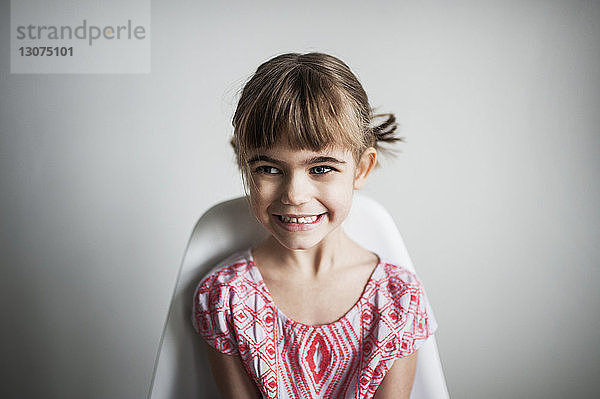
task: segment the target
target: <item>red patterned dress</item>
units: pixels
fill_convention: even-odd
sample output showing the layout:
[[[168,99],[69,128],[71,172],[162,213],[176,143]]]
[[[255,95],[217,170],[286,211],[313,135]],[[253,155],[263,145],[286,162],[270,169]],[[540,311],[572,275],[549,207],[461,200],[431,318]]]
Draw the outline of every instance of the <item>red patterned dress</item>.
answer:
[[[259,388],[264,398],[292,399],[317,398],[372,398],[396,358],[404,357],[415,352],[436,329],[437,325],[422,285],[414,274],[399,266],[380,261],[374,270],[359,300],[342,318],[330,324],[315,326],[303,324],[290,319],[278,310],[252,258],[251,251],[247,250],[233,255],[212,270],[199,284],[194,295],[193,325],[200,336],[222,353],[240,356],[246,370]]]

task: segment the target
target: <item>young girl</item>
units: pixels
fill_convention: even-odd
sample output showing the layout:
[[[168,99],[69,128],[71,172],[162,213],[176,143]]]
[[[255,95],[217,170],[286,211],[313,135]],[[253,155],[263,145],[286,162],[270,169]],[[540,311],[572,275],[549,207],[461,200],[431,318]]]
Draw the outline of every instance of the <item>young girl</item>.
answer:
[[[327,53],[282,54],[262,64],[244,87],[233,119],[234,135],[232,141],[254,216],[271,235],[256,247],[234,254],[216,267],[199,283],[194,296],[194,327],[206,342],[208,357],[217,386],[225,398],[409,398],[415,371],[418,348],[437,328],[422,286],[416,276],[399,265],[390,264],[350,239],[340,226],[350,211],[354,189],[360,189],[377,162],[378,142],[394,142],[396,125],[393,114],[373,115],[364,89],[345,63]],[[388,118],[378,126],[374,124],[375,116]]]

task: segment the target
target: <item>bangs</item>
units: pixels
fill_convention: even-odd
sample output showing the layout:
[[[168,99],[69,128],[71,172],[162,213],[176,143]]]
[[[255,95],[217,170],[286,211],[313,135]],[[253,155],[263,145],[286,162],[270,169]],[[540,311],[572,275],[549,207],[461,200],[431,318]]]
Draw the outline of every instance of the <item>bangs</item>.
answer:
[[[259,82],[250,82],[244,89],[238,110],[234,118],[235,138],[234,146],[242,160],[247,152],[261,148],[271,148],[277,143],[283,140],[294,149],[308,149],[316,151],[338,145],[351,149],[362,148],[364,135],[360,128],[366,124],[355,111],[356,107],[351,99],[344,95],[325,75],[305,66],[297,66],[281,76],[268,76]],[[244,98],[252,98],[252,104],[241,104]],[[255,95],[247,95],[246,90],[254,91]]]

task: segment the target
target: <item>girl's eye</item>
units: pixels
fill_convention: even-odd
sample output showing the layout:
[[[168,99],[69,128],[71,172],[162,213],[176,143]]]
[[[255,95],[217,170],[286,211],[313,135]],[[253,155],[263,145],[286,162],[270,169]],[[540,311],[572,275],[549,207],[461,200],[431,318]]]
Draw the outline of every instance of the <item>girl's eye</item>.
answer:
[[[272,175],[279,174],[281,173],[276,167],[264,165],[262,166],[257,167],[256,171],[263,174]]]
[[[316,166],[312,168],[311,169],[311,173],[319,175],[321,174],[325,174],[334,170],[332,167],[326,166]]]

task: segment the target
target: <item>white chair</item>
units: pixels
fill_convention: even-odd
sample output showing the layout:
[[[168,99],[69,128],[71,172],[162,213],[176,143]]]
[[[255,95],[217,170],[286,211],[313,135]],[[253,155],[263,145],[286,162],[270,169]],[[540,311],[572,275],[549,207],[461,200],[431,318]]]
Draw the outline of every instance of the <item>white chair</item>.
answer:
[[[198,221],[192,233],[183,260],[160,343],[147,399],[211,399],[220,397],[201,347],[201,339],[194,331],[191,321],[193,292],[201,278],[216,264],[235,251],[258,244],[267,234],[251,214],[246,199],[242,197],[218,204],[207,211]],[[355,193],[352,209],[344,225],[346,233],[360,244],[394,263],[400,264],[415,271],[402,239],[389,213],[377,202],[363,195]],[[434,335],[420,349],[411,399],[440,399],[449,398]]]

